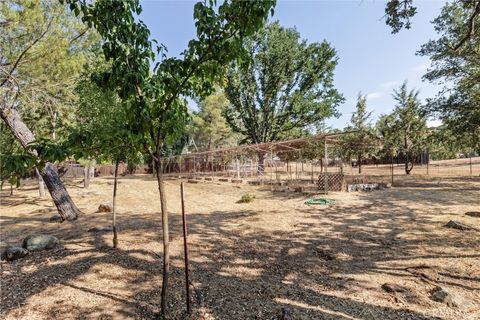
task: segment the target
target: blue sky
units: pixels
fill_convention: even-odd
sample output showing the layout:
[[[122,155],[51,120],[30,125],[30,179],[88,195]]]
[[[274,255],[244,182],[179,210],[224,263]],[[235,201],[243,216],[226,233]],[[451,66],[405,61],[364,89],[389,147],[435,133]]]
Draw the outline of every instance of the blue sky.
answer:
[[[310,42],[319,42],[325,39],[337,50],[339,61],[335,74],[335,86],[347,99],[339,108],[341,118],[327,120],[327,125],[337,128],[343,128],[349,120],[354,109],[358,91],[368,95],[367,104],[375,119],[381,114],[390,112],[394,105],[391,95],[393,88],[397,88],[404,80],[408,80],[409,86],[419,89],[421,98],[433,97],[440,88],[427,82],[422,82],[421,77],[429,66],[429,58],[416,56],[415,52],[430,39],[438,38],[430,21],[438,15],[445,1],[415,1],[419,13],[414,17],[412,30],[402,30],[399,34],[392,35],[382,19],[386,2],[369,0],[341,1],[326,1],[278,0],[272,20],[279,20],[283,26],[296,27],[300,34]],[[178,55],[186,46],[189,40],[195,36],[193,16],[193,1],[145,0],[141,2],[144,10],[140,17],[149,27],[153,38],[166,45],[171,55]]]

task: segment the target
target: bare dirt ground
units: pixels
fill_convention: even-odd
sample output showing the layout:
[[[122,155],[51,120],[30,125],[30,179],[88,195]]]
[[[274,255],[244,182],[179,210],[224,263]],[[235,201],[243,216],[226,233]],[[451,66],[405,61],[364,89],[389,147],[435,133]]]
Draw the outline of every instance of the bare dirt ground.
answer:
[[[304,204],[305,196],[271,191],[267,188],[216,182],[186,184],[186,189],[194,312],[191,319],[480,319],[480,232],[444,228],[444,224],[453,219],[480,228],[480,218],[464,215],[468,211],[480,211],[480,178],[404,178],[395,188],[365,193],[331,193],[328,197],[337,201],[334,206],[309,206]],[[148,175],[121,178],[119,189],[119,211],[120,241],[118,250],[111,249],[111,233],[88,233],[90,227],[110,225],[111,214],[96,212],[98,205],[111,198],[112,178],[96,178],[89,189],[83,189],[79,180],[69,183],[68,190],[84,214],[74,223],[53,223],[48,221],[54,212],[43,213],[53,205],[49,199],[38,199],[35,185],[27,184],[11,196],[5,190],[1,195],[1,247],[18,244],[28,235],[36,233],[52,234],[60,239],[62,245],[49,251],[35,253],[14,262],[1,262],[1,319],[155,319],[159,310],[161,283],[161,225],[156,181]],[[184,277],[179,192],[179,181],[167,181],[167,190],[171,218],[173,268],[171,278],[170,319],[184,319]],[[461,301],[457,308],[431,300],[429,291],[439,285]],[[388,293],[381,287],[385,282],[403,286],[404,292]],[[246,192],[256,194],[255,202],[244,204],[235,203]]]

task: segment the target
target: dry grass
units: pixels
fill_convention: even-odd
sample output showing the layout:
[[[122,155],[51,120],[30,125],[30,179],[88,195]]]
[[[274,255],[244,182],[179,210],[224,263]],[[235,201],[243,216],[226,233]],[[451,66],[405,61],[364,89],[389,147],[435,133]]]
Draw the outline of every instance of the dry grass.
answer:
[[[214,182],[185,185],[188,217],[194,312],[190,319],[281,319],[282,312],[294,319],[476,319],[480,316],[480,233],[443,228],[444,224],[452,219],[478,227],[480,219],[464,215],[468,211],[478,211],[480,192],[480,179],[426,178],[419,181],[412,177],[398,182],[399,187],[368,193],[334,193],[329,196],[337,201],[335,206],[306,206],[302,196],[253,186]],[[84,213],[77,222],[58,224],[49,222],[50,213],[39,213],[43,209],[52,207],[49,199],[39,200],[34,185],[27,185],[10,197],[2,192],[1,219],[1,247],[20,243],[23,238],[32,233],[48,233],[59,237],[62,245],[55,250],[32,254],[23,260],[1,263],[1,319],[153,319],[158,311],[161,283],[161,226],[156,182],[148,176],[123,177],[119,186],[119,250],[111,249],[111,233],[87,233],[90,227],[110,224],[110,214],[96,212],[99,204],[111,198],[111,178],[96,178],[89,190],[84,190],[78,181],[70,183],[69,190],[75,201]],[[184,288],[181,225],[178,181],[167,181],[167,192],[171,216],[173,268],[171,283],[170,318],[179,319],[184,317],[183,292]],[[429,299],[429,293],[437,284],[463,298],[465,302],[459,309]],[[382,290],[381,285],[386,282],[406,287],[407,292],[392,294]],[[239,204],[235,203],[243,193],[254,193],[257,199],[253,203]]]

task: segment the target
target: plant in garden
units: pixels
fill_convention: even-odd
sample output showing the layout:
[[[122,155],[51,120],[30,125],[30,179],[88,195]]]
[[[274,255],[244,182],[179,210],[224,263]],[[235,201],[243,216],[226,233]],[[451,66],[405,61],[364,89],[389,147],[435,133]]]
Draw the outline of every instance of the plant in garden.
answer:
[[[237,203],[248,203],[253,202],[256,197],[254,194],[252,194],[246,193],[241,196],[240,200],[237,201]]]

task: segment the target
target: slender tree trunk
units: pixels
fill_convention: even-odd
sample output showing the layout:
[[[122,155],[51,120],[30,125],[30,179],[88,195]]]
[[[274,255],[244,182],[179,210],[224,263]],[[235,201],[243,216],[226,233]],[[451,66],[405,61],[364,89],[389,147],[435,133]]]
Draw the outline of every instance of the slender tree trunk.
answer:
[[[360,152],[358,155],[358,162],[357,160],[358,166],[358,173],[361,174],[362,172],[362,155]]]
[[[161,157],[160,152],[157,152],[158,160],[155,160],[156,172],[160,200],[162,220],[163,242],[163,278],[162,282],[161,303],[161,311],[164,316],[167,312],[168,283],[170,264],[169,241],[169,231],[168,218],[167,203],[163,178],[162,170]]]
[[[38,178],[39,192],[40,199],[41,198],[45,197],[46,194],[45,189],[45,184],[42,177],[41,177],[40,173],[36,167],[35,170]]]
[[[408,144],[407,135],[405,131],[404,137],[404,141],[405,159],[405,172],[408,176],[409,175],[411,170],[413,168],[413,164],[412,162],[412,166],[409,170],[409,163],[410,159],[408,149]]]
[[[119,157],[117,157],[116,160],[115,165],[114,182],[112,207],[113,215],[113,221],[112,225],[113,233],[113,248],[117,248],[118,242],[117,232],[116,225],[116,205],[117,185],[118,170],[119,164]]]
[[[10,187],[10,196],[13,196],[13,185],[11,182]]]
[[[258,162],[257,173],[262,174],[264,173],[265,169],[265,162],[264,164],[266,153],[263,151],[258,151],[257,154],[258,158]]]
[[[84,168],[84,188],[88,188],[90,184],[90,167],[89,165],[85,165]]]
[[[46,163],[45,167],[39,172],[46,185],[58,210],[59,214],[63,220],[75,220],[78,216],[80,212],[74,203],[61,181],[57,171],[51,163]],[[37,151],[32,149],[28,146],[35,138],[32,132],[27,127],[16,110],[0,106],[0,116],[23,147],[32,155],[37,156]]]
[[[89,177],[90,181],[94,179],[95,169],[96,160],[94,159],[93,159],[90,164],[89,167]]]

